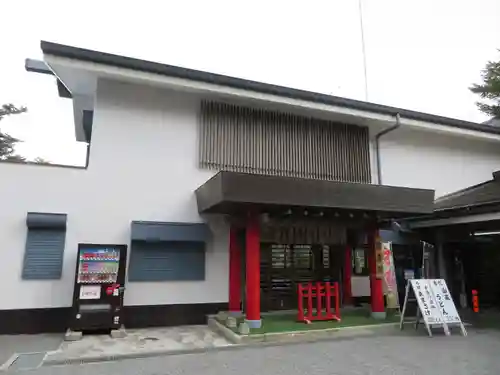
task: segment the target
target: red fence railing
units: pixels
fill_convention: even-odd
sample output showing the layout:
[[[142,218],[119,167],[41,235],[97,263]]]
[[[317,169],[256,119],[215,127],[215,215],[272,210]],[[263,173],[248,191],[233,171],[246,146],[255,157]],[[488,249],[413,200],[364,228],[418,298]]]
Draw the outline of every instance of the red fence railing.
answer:
[[[304,284],[299,284],[298,289],[298,321],[307,322],[315,321],[334,320],[340,321],[339,296],[338,282],[321,282],[313,283],[309,282]]]

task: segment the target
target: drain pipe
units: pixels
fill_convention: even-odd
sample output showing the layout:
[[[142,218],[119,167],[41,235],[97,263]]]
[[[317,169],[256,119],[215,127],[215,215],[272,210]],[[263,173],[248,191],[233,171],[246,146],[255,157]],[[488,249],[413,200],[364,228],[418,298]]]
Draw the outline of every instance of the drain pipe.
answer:
[[[400,127],[400,115],[398,112],[396,115],[396,121],[394,125],[381,131],[377,134],[375,136],[375,151],[376,155],[377,177],[377,183],[382,186],[382,173],[381,168],[380,145],[380,138],[385,135]]]

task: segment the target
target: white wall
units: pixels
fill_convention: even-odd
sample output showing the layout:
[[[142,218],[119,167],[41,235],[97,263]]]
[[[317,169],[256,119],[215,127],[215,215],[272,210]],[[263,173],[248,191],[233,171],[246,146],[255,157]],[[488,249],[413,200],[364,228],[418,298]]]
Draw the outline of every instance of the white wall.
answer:
[[[83,242],[117,244],[129,244],[131,220],[200,222],[193,191],[212,176],[212,172],[197,170],[196,120],[198,101],[193,97],[188,97],[148,88],[109,82],[99,82],[93,129],[90,162],[88,170],[41,166],[20,165],[0,163],[2,207],[0,211],[0,273],[3,286],[0,309],[58,307],[71,306],[76,258],[77,244]],[[219,302],[227,301],[228,276],[227,227],[219,224],[215,242],[208,247],[206,259],[206,280],[202,282],[177,282],[127,283],[125,305]],[[62,280],[49,281],[26,281],[21,279],[21,273],[26,235],[26,215],[28,211],[68,213],[68,223]]]
[[[194,190],[212,176],[212,172],[197,169],[197,115],[198,101],[195,97],[171,93],[164,90],[100,80],[98,88],[89,168],[85,170],[67,168],[0,163],[0,195],[3,199],[0,214],[0,271],[2,286],[0,309],[12,309],[71,306],[77,246],[81,242],[119,244],[130,244],[130,221],[136,220],[196,222],[201,220],[197,212]],[[381,146],[383,184],[436,189],[438,196],[489,179],[493,170],[500,169],[500,148],[497,144],[447,137],[428,133],[399,129],[383,137]],[[125,295],[125,305],[219,302],[227,302],[228,272],[228,227],[220,223],[216,228],[216,241],[207,249],[206,266],[206,281],[199,282],[128,283]],[[68,213],[68,224],[62,280],[53,281],[21,281],[21,274],[26,234],[25,214],[29,211]]]
[[[500,144],[492,141],[482,141],[442,135],[429,132],[403,129],[400,128],[382,137],[380,145],[381,156],[382,184],[387,185],[435,189],[437,197],[483,182],[492,178],[492,172],[500,169]]]

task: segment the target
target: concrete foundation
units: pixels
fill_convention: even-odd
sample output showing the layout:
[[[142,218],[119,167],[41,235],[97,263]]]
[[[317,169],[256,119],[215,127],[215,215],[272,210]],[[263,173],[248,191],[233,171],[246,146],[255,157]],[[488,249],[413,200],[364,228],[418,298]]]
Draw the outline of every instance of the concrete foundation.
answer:
[[[120,327],[122,328],[115,330],[111,330],[110,336],[113,338],[125,338],[127,335],[126,331],[124,327]]]
[[[69,329],[68,329],[65,334],[64,339],[66,341],[76,341],[81,340],[83,336],[82,332],[77,331],[73,331]]]

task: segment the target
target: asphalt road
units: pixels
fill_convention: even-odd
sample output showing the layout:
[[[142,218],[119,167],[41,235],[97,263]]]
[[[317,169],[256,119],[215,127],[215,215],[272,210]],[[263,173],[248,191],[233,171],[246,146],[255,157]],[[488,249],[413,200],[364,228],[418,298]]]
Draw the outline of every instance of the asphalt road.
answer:
[[[500,374],[500,331],[470,331],[468,337],[462,337],[457,333],[452,337],[436,336],[431,338],[421,335],[360,338],[348,340],[322,342],[258,348],[248,348],[199,354],[179,355],[93,364],[46,367],[21,372],[27,375],[193,375],[201,374],[206,375],[319,375],[323,374],[376,375],[403,374],[450,375]]]

